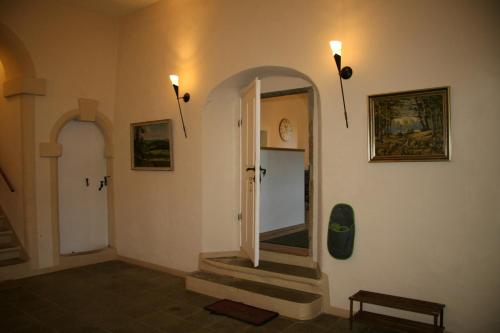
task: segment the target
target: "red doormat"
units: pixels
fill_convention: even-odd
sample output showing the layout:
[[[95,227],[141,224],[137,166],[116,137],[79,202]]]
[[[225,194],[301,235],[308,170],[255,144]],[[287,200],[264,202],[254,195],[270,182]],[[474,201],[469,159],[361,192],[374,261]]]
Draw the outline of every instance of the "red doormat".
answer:
[[[270,311],[247,305],[242,303],[236,302],[229,300],[225,299],[216,302],[212,304],[205,306],[204,308],[212,313],[223,315],[249,323],[258,326],[262,325],[267,322],[273,319],[279,315],[277,312]]]

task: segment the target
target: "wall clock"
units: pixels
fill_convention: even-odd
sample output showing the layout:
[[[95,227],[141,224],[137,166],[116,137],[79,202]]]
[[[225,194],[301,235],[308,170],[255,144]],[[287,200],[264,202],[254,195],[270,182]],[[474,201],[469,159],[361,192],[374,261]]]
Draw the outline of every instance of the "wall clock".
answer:
[[[284,118],[280,121],[279,126],[279,132],[280,138],[284,141],[289,141],[291,137],[293,130],[293,128],[291,122],[286,118]]]

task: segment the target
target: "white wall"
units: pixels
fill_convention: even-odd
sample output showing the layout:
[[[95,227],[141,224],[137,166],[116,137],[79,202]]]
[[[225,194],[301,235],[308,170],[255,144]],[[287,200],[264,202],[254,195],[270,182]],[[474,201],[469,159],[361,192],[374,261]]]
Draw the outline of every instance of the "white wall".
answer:
[[[78,107],[78,98],[90,98],[99,101],[99,110],[112,120],[114,108],[118,32],[116,19],[76,8],[55,0],[36,1],[32,0],[0,1],[0,21],[8,27],[25,45],[33,60],[38,77],[47,79],[47,95],[36,99],[36,123],[35,134],[36,144],[49,141],[49,133],[57,119],[64,113]],[[39,263],[41,267],[53,266],[50,200],[49,158],[40,158],[37,151],[36,162],[36,192]]]
[[[305,223],[305,199],[304,176],[304,151],[261,149],[261,167],[266,169],[266,175],[263,175],[261,180],[260,203],[260,233]]]
[[[119,251],[124,254],[181,269],[196,270],[199,248],[220,248],[219,238],[234,238],[234,228],[226,228],[230,222],[218,223],[216,211],[222,209],[229,215],[229,189],[209,196],[203,174],[207,169],[203,128],[208,122],[204,106],[212,89],[232,75],[248,68],[269,65],[291,67],[310,76],[319,91],[320,157],[320,206],[321,224],[325,230],[331,206],[340,202],[351,203],[356,213],[357,233],[354,256],[346,261],[334,260],[322,245],[319,265],[330,277],[331,300],[334,306],[348,308],[347,297],[361,288],[446,303],[446,326],[453,331],[493,331],[500,326],[496,317],[500,307],[495,295],[500,293],[498,266],[500,214],[495,208],[500,196],[498,147],[500,134],[496,129],[499,122],[498,63],[500,48],[497,41],[499,5],[491,1],[285,1],[192,1],[163,1],[145,10],[127,17],[122,22],[116,118],[118,155],[116,160],[117,190],[122,194],[117,200]],[[451,86],[451,130],[453,149],[452,162],[367,164],[367,94],[443,86]],[[133,121],[166,118],[173,118],[175,127],[176,171],[169,173],[134,173],[129,170],[128,124]],[[341,39],[344,43],[343,62],[353,67],[354,76],[344,84],[351,127],[345,129],[338,78],[328,45],[330,39]],[[190,138],[181,137],[175,100],[168,82],[169,72],[179,72],[182,90],[192,93],[192,100],[184,107]],[[209,208],[213,213],[209,222],[203,215]],[[226,240],[229,250],[238,241]],[[148,250],[137,244],[149,243]],[[480,228],[469,227],[480,223]]]
[[[217,221],[217,209],[226,209],[233,202],[222,200],[230,191],[208,195],[203,175],[207,166],[204,154],[205,104],[211,91],[227,78],[249,68],[274,65],[293,68],[307,75],[315,84],[319,94],[319,177],[321,226],[325,231],[331,206],[340,202],[351,203],[356,213],[357,235],[353,257],[345,262],[332,259],[325,248],[326,233],[321,234],[320,266],[330,277],[331,302],[334,306],[348,308],[347,297],[360,288],[446,303],[445,324],[453,332],[494,332],[499,330],[499,295],[500,212],[497,208],[500,196],[499,114],[500,58],[498,2],[490,0],[397,1],[393,0],[239,1],[166,0],[122,19],[116,72],[116,34],[114,21],[94,14],[67,8],[52,0],[40,1],[19,0],[1,2],[0,20],[13,30],[26,45],[34,59],[39,77],[48,78],[48,94],[37,102],[37,141],[46,141],[50,127],[62,112],[76,107],[77,97],[95,98],[101,102],[100,109],[109,116],[115,104],[115,172],[118,248],[121,254],[182,270],[196,270],[198,253],[202,248],[221,248],[216,242],[223,238],[228,249],[237,243],[235,229]],[[443,86],[451,86],[451,126],[452,158],[450,162],[367,164],[367,94]],[[130,170],[129,122],[164,118],[174,119],[175,172],[142,172]],[[40,252],[50,254],[48,161],[38,159],[37,164],[37,194]],[[351,128],[345,129],[338,78],[328,45],[330,39],[340,39],[344,42],[343,63],[352,66],[355,75],[344,84]],[[189,138],[183,139],[176,102],[167,77],[173,71],[181,76],[181,91],[189,91],[193,98],[184,108]],[[213,213],[208,221],[202,214],[209,208]],[[115,73],[117,78],[116,105],[114,91]],[[50,266],[50,257],[45,256],[43,262]]]

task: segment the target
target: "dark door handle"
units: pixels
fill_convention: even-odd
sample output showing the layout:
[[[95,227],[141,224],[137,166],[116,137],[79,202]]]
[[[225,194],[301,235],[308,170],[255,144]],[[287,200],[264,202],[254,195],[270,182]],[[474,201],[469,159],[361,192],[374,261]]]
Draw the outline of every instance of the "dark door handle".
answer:
[[[250,171],[251,170],[255,171],[255,167],[249,167],[245,169],[247,170],[245,171]]]
[[[104,181],[100,181],[100,187],[99,185],[98,191],[101,191],[104,186]]]
[[[260,166],[260,171],[261,171],[263,176],[265,176],[267,172],[267,169],[263,168]]]
[[[89,179],[87,178],[85,178],[86,187],[90,186],[89,185]]]

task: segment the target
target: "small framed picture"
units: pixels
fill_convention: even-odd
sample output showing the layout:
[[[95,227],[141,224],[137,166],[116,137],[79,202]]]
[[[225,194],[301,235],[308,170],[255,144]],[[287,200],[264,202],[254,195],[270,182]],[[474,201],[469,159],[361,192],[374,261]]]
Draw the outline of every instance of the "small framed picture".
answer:
[[[436,88],[375,95],[368,96],[369,112],[369,162],[390,161],[426,161],[449,160],[450,156],[449,149],[450,145],[449,122],[449,87]]]
[[[172,130],[172,122],[170,119],[162,120],[138,123],[134,123],[130,125],[131,145],[131,166],[133,170],[173,170],[173,153]]]

